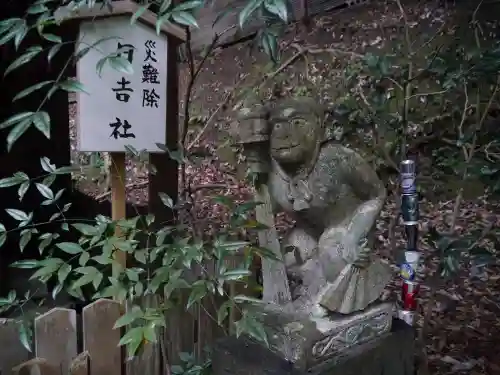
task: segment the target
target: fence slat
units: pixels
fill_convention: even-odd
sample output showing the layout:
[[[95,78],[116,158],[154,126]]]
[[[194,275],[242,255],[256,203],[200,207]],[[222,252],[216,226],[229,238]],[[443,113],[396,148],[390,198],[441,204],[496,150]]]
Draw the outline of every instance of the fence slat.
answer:
[[[182,291],[179,296],[178,302],[178,306],[169,309],[165,314],[167,327],[166,330],[166,352],[168,356],[169,365],[173,365],[182,364],[179,355],[180,352],[195,353],[195,318],[193,315],[193,309],[186,311],[185,307],[189,297],[189,292]]]
[[[61,371],[58,367],[50,363],[44,358],[34,358],[17,366],[12,369],[12,373],[16,375],[60,375]]]
[[[46,359],[48,363],[59,366],[60,372],[66,373],[72,360],[77,356],[77,338],[76,313],[74,309],[59,308],[55,308],[35,319],[35,351],[37,357]]]
[[[159,345],[155,343],[147,343],[135,357],[126,362],[126,375],[160,375],[160,356]],[[135,301],[135,303],[139,303],[143,308],[157,306],[158,300],[156,296],[146,296],[148,297],[143,297]]]
[[[9,319],[0,319],[0,371],[1,375],[12,375],[12,368],[28,360],[32,357],[31,353],[22,345],[19,338],[19,334],[16,321]]]
[[[118,345],[120,338],[120,329],[113,329],[114,324],[120,316],[120,304],[116,301],[105,299],[100,299],[89,305],[84,308],[82,313],[83,323],[83,343],[84,349],[88,352],[90,359],[90,373],[93,375],[121,375],[122,360],[121,355],[121,349]]]
[[[126,364],[126,375],[160,375],[160,365],[159,350],[158,345],[150,343],[147,344],[145,344],[141,351],[137,356],[130,360]]]

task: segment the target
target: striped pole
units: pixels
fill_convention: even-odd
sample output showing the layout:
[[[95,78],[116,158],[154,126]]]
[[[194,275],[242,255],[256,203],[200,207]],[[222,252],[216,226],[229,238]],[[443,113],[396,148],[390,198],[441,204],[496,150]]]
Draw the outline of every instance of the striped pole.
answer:
[[[417,306],[416,300],[419,290],[419,284],[416,279],[416,275],[421,253],[417,249],[418,233],[419,207],[416,185],[416,162],[410,159],[401,161],[400,172],[401,196],[401,211],[407,242],[405,253],[405,259],[400,268],[400,273],[402,281],[400,302],[399,317],[410,325],[414,325],[415,317]]]

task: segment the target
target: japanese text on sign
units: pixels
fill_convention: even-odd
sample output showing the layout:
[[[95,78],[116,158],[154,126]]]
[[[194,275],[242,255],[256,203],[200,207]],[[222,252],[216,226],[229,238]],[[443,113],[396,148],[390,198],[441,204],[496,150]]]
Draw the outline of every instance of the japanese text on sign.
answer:
[[[125,146],[130,145],[139,150],[146,150],[150,152],[161,152],[155,143],[164,143],[166,139],[166,99],[164,93],[166,93],[167,71],[167,39],[163,36],[158,36],[154,30],[142,24],[131,27],[127,19],[111,18],[92,22],[84,22],[81,26],[81,45],[91,45],[103,39],[108,39],[99,43],[99,49],[92,49],[78,61],[78,77],[90,95],[80,94],[78,100],[78,142],[80,151],[125,151]],[[100,76],[96,70],[96,65],[104,56],[119,55],[132,65],[133,74],[116,70],[105,64]],[[117,39],[112,39],[109,35],[117,35]]]

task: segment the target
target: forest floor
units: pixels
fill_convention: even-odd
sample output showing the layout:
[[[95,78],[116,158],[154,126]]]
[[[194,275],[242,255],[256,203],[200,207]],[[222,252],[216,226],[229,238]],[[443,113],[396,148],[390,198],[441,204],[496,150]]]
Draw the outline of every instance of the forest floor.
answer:
[[[437,264],[434,249],[422,238],[420,248],[428,260],[423,271],[424,282],[419,301],[422,310],[432,303],[432,316],[424,336],[431,374],[451,374],[460,372],[470,374],[500,374],[500,357],[497,352],[500,347],[500,267],[492,266],[471,272],[471,268],[465,264],[458,279],[444,283],[437,291],[435,302],[430,302],[431,288],[425,281],[436,271]],[[282,43],[285,48],[284,61],[298,51],[292,44],[317,48],[333,48],[360,54],[371,48],[383,49],[389,40],[401,39],[401,14],[396,6],[383,3],[338,12],[315,18],[310,32],[295,32],[292,27]],[[204,67],[196,84],[191,109],[191,115],[209,116],[225,99],[227,95],[244,81],[246,86],[251,88],[259,77],[274,69],[260,52],[249,52],[246,44],[217,51]],[[239,200],[251,198],[251,189],[240,182],[230,165],[211,159],[186,169],[193,185],[222,184],[224,189],[198,192],[195,208],[197,217],[205,220],[215,226],[222,221],[221,208],[211,202],[211,195],[220,194],[232,196]],[[461,204],[459,218],[457,222],[458,232],[480,225],[487,221],[500,225],[500,218],[493,213],[498,212],[497,203],[476,194],[475,198],[467,199]],[[425,234],[431,225],[442,229],[448,227],[454,203],[454,196],[443,196],[431,201],[424,198],[421,204],[421,233]],[[396,205],[390,198],[377,225],[378,231],[377,253],[393,265],[395,280],[388,288],[388,293],[396,293],[399,289],[393,243],[389,239],[389,224],[396,211]],[[405,8],[410,24],[414,25],[426,23],[430,29],[438,28],[444,19],[454,12],[453,7],[445,8],[436,6],[436,1],[428,2],[422,1]],[[336,95],[325,83],[338,68],[333,57],[328,55],[312,56],[308,61],[307,79],[325,87],[321,94],[323,99]],[[231,120],[230,113],[221,111],[210,126],[193,146],[206,149],[216,154],[221,143],[225,142],[227,127]],[[130,201],[139,204],[147,203],[146,172],[130,162],[128,168],[128,195]],[[289,78],[288,85],[280,88],[284,95],[298,86],[293,77],[305,75],[304,60],[285,68],[282,72]],[[398,226],[395,232],[397,248],[404,248],[405,241],[402,226]],[[181,75],[181,95],[186,88],[187,72],[184,68]],[[93,195],[101,194],[90,184],[85,184],[84,190]],[[193,127],[188,137],[192,141],[200,129]],[[291,223],[280,217],[280,230],[286,227]],[[417,323],[420,327],[423,321],[421,317]]]

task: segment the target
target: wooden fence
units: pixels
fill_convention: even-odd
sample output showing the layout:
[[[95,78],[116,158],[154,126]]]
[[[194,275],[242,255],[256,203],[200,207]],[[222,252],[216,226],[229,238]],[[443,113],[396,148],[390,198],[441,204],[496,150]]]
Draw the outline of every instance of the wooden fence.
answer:
[[[160,353],[162,349],[159,344],[148,343],[138,356],[125,362],[124,348],[118,346],[121,334],[120,329],[112,329],[121,312],[121,307],[118,302],[107,299],[100,299],[84,308],[81,315],[72,309],[57,307],[34,319],[34,353],[28,352],[23,346],[19,338],[18,322],[8,319],[0,319],[0,375],[14,374],[67,375],[157,375],[163,373]],[[166,317],[168,329],[168,340],[163,341],[168,345],[164,346],[170,363],[181,351],[192,352],[200,356],[204,346],[211,344],[214,321],[199,318],[206,314],[196,314],[197,306],[190,314],[180,308],[177,315],[174,311]]]

